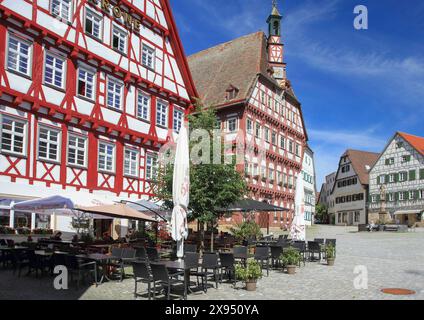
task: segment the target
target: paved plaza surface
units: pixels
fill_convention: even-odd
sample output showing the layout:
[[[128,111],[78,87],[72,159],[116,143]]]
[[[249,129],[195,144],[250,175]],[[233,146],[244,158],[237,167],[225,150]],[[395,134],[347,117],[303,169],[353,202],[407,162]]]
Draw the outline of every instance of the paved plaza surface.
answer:
[[[258,288],[256,292],[248,292],[243,289],[240,282],[235,290],[231,284],[223,283],[218,290],[211,287],[206,295],[199,289],[188,296],[188,300],[261,300],[324,299],[335,300],[356,299],[360,300],[379,299],[424,299],[424,230],[406,233],[358,233],[357,228],[326,226],[315,226],[308,230],[307,237],[312,240],[316,238],[337,238],[337,258],[335,267],[329,267],[318,262],[313,263],[307,262],[306,266],[299,269],[296,275],[290,276],[280,271],[271,271],[269,277],[264,276],[258,283]],[[95,299],[134,300],[133,291],[134,283],[132,279],[127,279],[122,283],[115,281],[105,283],[97,287],[93,286],[78,290],[73,285],[69,290],[61,291],[53,290],[53,278],[35,279],[35,276],[17,278],[8,270],[0,270],[0,299],[76,299],[91,300]],[[356,266],[365,266],[368,273],[368,289],[355,289],[354,280],[358,275],[353,272]],[[401,288],[414,290],[417,294],[409,296],[392,296],[381,293],[382,288]],[[146,290],[146,286],[141,284],[140,291]],[[143,296],[138,300],[145,300]]]

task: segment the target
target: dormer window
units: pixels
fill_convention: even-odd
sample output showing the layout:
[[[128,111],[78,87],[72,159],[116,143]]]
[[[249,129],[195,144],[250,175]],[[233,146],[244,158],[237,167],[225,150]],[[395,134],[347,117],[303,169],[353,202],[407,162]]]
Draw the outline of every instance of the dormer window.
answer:
[[[239,90],[238,88],[233,86],[234,85],[230,85],[226,90],[226,100],[230,101],[231,100],[235,99],[238,96]]]

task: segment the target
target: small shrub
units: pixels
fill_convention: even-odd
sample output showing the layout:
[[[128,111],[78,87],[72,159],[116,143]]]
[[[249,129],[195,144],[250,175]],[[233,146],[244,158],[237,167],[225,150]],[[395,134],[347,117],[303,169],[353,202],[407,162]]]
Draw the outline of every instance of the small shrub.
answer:
[[[299,251],[292,247],[290,247],[288,248],[283,250],[283,252],[280,257],[280,258],[285,266],[294,265],[298,265],[301,260],[301,254]]]
[[[256,260],[252,259],[248,259],[246,267],[242,265],[238,264],[235,269],[236,278],[242,281],[254,281],[260,279],[262,276],[262,270],[260,265]]]

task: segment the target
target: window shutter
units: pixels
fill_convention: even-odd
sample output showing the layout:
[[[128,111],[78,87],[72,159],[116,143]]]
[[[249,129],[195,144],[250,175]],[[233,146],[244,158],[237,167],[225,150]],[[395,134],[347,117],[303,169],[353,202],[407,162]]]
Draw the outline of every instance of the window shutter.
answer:
[[[389,159],[385,159],[385,165],[389,165]]]
[[[407,192],[404,192],[404,201],[407,201],[409,198],[409,192],[405,191]]]
[[[408,155],[406,158],[407,162],[411,161],[411,155]]]
[[[399,201],[399,194],[400,193],[396,192],[394,194],[394,199],[395,201]]]
[[[385,183],[388,184],[389,182],[389,175],[385,175]]]
[[[414,193],[414,199],[419,199],[419,190],[415,190]]]
[[[414,170],[410,170],[409,173],[409,181],[413,181],[416,180],[416,171]]]
[[[424,169],[420,169],[420,179],[423,180],[424,178]]]
[[[395,173],[394,176],[395,179],[394,180],[396,183],[399,182],[399,174],[397,173]]]
[[[380,183],[381,179],[380,181],[381,176],[377,176],[377,185],[378,185],[382,184]]]

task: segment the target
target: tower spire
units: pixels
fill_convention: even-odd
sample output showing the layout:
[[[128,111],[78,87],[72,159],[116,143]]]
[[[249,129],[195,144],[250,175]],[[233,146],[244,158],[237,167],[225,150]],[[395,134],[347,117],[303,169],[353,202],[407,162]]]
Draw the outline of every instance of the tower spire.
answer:
[[[277,0],[272,0],[272,11],[271,15],[276,16],[281,16],[281,15],[278,10],[278,7]]]

